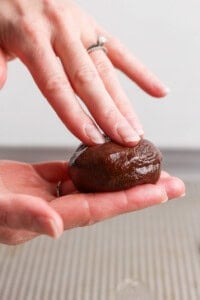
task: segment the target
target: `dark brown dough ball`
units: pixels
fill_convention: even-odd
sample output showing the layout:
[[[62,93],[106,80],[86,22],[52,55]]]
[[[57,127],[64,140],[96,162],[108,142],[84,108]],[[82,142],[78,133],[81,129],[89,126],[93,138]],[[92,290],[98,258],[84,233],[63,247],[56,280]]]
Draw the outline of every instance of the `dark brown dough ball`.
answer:
[[[143,139],[134,147],[125,147],[117,144],[109,140],[103,144],[91,146],[80,145],[71,158],[69,164],[69,175],[78,190],[84,192],[107,192],[123,190],[138,185],[149,183],[156,183],[160,175],[161,169],[161,163],[162,157],[160,152],[150,141]]]

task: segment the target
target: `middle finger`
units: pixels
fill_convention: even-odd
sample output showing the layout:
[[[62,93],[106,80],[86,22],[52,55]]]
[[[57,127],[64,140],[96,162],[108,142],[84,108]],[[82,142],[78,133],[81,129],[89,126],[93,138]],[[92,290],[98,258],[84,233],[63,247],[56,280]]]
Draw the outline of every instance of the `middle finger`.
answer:
[[[102,81],[94,64],[89,56],[80,39],[71,37],[63,32],[62,39],[56,39],[55,44],[56,52],[60,57],[66,72],[70,79],[72,85],[77,94],[82,98],[84,102],[99,126],[105,133],[118,143],[127,145],[128,146],[133,146],[139,141],[140,137],[134,128],[133,129],[126,119],[121,113],[113,101],[113,100],[107,91]]]

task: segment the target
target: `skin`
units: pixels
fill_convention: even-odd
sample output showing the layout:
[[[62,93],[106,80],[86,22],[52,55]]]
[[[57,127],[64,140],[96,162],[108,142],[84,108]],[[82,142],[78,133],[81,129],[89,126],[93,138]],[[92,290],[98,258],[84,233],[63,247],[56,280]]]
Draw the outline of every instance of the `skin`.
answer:
[[[139,60],[135,58],[125,46],[102,28],[73,2],[68,0],[0,0],[0,89],[5,84],[7,73],[7,65],[8,61],[17,57],[25,64],[39,88],[59,117],[70,131],[85,144],[91,145],[105,142],[96,124],[113,140],[121,144],[129,146],[136,145],[143,133],[142,126],[130,102],[119,83],[114,68],[118,68],[147,93],[155,97],[164,97],[167,93],[167,89]],[[59,237],[64,230],[79,226],[88,225],[119,214],[140,209],[183,195],[185,191],[184,183],[178,179],[163,173],[159,181],[156,185],[139,186],[129,190],[115,193],[81,194],[76,191],[67,175],[67,164],[63,162],[42,163],[33,165],[16,162],[0,161],[0,242],[11,245],[19,244],[29,240],[41,234],[46,234],[53,237]],[[108,38],[107,49],[107,56],[101,49],[88,54],[86,49],[97,41],[98,35],[103,35]],[[63,182],[62,187],[64,196],[57,198],[55,194],[56,185],[59,180]],[[77,94],[91,113],[91,117],[83,110],[77,99]]]
[[[135,145],[143,134],[142,126],[128,98],[119,83],[114,67],[118,68],[145,91],[155,97],[162,97],[166,95],[167,89],[140,61],[136,59],[124,45],[98,25],[94,20],[72,1],[66,0],[0,0],[0,87],[4,84],[6,76],[6,65],[8,60],[17,57],[27,66],[40,90],[68,129],[84,143],[91,145],[104,142],[104,139],[97,128],[96,123],[113,140],[121,144],[130,146]],[[98,35],[104,35],[108,41],[106,45],[107,56],[101,49],[88,54],[86,49],[97,41]],[[84,102],[93,117],[88,116],[77,101],[76,94]],[[79,115],[79,122],[76,121]]]
[[[0,242],[9,245],[16,245],[32,239],[43,233],[56,238],[60,236],[65,230],[77,227],[90,225],[95,223],[124,213],[143,209],[147,207],[165,202],[169,199],[176,198],[184,195],[185,191],[185,186],[181,180],[166,173],[162,172],[160,179],[156,184],[147,184],[135,187],[125,191],[109,193],[94,193],[82,194],[77,191],[68,176],[68,163],[61,161],[49,162],[45,162],[37,164],[30,164],[12,161],[0,161]],[[64,196],[56,197],[56,185],[60,179],[62,182],[61,191]]]

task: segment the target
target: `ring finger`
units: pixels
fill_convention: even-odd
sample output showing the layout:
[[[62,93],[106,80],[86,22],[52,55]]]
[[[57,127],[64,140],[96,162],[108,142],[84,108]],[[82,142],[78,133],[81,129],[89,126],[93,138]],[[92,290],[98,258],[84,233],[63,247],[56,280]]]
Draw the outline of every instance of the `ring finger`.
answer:
[[[94,63],[103,82],[106,89],[115,103],[119,110],[128,121],[130,124],[137,132],[140,136],[144,134],[142,126],[136,114],[133,109],[132,105],[129,100],[122,88],[117,77],[117,75],[111,62],[108,57],[107,57],[103,51],[97,50],[99,51],[93,51],[90,55]]]

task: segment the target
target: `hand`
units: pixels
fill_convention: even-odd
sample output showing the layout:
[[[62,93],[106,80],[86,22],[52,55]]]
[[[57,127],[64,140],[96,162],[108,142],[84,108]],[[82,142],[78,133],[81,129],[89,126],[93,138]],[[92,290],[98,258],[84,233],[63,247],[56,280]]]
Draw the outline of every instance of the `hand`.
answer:
[[[75,94],[83,100],[97,124],[111,139],[119,143],[131,146],[137,143],[143,133],[142,126],[128,99],[118,81],[115,71],[114,66],[122,71],[148,93],[156,97],[166,96],[167,91],[161,82],[116,39],[109,34],[75,4],[69,0],[0,0],[0,46],[4,52],[4,63],[2,53],[0,53],[0,86],[5,81],[6,68],[5,61],[18,56],[28,68],[38,86],[58,115],[71,132],[86,144],[102,143],[104,140],[93,120],[84,111],[77,100]],[[107,55],[100,50],[88,54],[86,50],[90,45],[95,44],[99,35],[105,36],[108,40],[106,47],[108,51]]]
[[[125,191],[110,193],[95,193],[81,194],[76,190],[68,176],[66,162],[47,162],[36,164],[29,164],[11,161],[0,161],[0,243],[12,245],[19,244],[34,238],[40,234],[46,234],[53,237],[57,237],[61,235],[63,231],[75,227],[89,225],[120,214],[133,211],[164,202],[168,199],[176,198],[182,196],[185,192],[185,188],[183,183],[179,178],[171,177],[164,171],[156,185],[149,184],[138,186]],[[62,180],[62,192],[64,196],[56,198],[56,187],[59,180]]]

